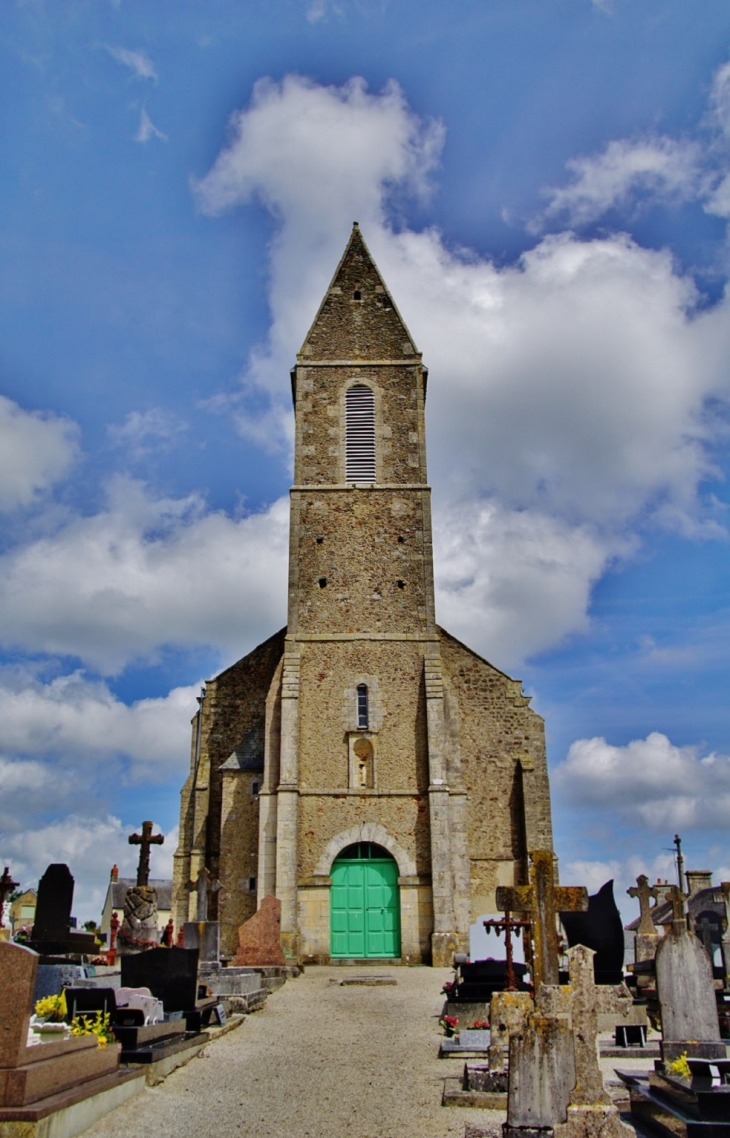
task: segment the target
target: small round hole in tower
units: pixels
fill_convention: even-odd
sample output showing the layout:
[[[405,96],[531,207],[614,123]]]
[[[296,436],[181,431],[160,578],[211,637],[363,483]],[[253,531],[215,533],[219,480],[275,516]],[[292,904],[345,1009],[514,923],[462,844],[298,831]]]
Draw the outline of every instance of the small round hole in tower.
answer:
[[[316,543],[319,544],[323,544],[324,540],[324,536],[320,535],[316,537]]]
[[[397,579],[396,584],[399,589],[404,589],[405,587],[405,582],[402,580],[398,580]]]
[[[325,577],[320,577],[318,583],[320,588],[325,588],[327,584],[327,578]]]
[[[405,543],[405,537],[401,535],[399,535],[397,539],[398,543]]]
[[[353,293],[353,299],[358,301],[362,299],[360,290],[355,290]]]

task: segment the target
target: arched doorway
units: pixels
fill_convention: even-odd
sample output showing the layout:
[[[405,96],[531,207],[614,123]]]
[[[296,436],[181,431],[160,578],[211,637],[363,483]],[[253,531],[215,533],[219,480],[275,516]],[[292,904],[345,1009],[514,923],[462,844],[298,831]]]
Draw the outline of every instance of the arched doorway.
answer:
[[[400,956],[400,905],[397,864],[388,851],[375,843],[361,842],[344,848],[332,866],[330,955],[334,958],[380,958]]]

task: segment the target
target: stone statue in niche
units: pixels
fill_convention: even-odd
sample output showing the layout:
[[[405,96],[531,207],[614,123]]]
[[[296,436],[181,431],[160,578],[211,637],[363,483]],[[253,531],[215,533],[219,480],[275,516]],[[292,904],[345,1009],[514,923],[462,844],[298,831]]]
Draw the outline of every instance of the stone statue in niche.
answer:
[[[353,748],[357,764],[357,786],[361,788],[370,788],[374,786],[373,773],[373,756],[374,758],[372,743],[366,738],[359,738],[354,744]]]

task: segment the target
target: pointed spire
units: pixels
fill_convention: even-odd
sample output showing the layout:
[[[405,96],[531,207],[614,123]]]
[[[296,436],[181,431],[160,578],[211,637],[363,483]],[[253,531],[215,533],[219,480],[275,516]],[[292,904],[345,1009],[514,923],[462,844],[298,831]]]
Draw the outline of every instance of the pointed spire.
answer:
[[[298,358],[301,364],[322,360],[386,360],[421,359],[412,338],[364,241],[359,225],[355,220],[346,248],[308,334]]]

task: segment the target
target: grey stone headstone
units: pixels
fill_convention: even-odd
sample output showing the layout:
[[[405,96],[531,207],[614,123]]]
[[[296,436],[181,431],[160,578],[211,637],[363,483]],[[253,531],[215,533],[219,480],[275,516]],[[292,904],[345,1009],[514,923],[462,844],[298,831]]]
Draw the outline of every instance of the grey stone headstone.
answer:
[[[59,995],[65,987],[73,987],[80,980],[86,979],[87,971],[84,966],[71,964],[51,964],[45,965],[41,964],[38,966],[34,996],[34,1002],[52,995]]]
[[[663,1056],[665,1060],[674,1058],[675,1044],[681,1044],[680,1051],[685,1050],[691,1055],[695,1053],[692,1047],[705,1044],[700,1049],[705,1053],[707,1044],[715,1044],[718,1054],[724,1057],[725,1049],[721,1042],[718,1016],[711,964],[705,949],[698,939],[686,929],[679,928],[675,927],[662,940],[658,946],[655,961],[657,988],[662,1020]]]
[[[555,1018],[532,1015],[523,1030],[511,1036],[509,1047],[509,1080],[507,1122],[507,1135],[514,1128],[549,1128],[566,1121],[568,1104],[576,1079],[572,1033],[566,1022]]]

